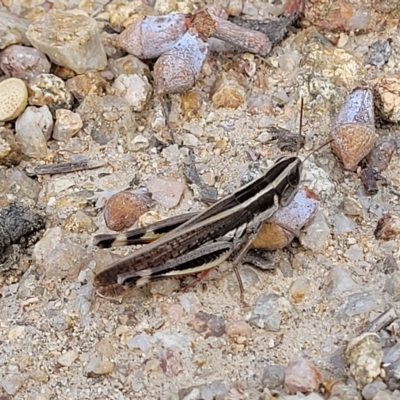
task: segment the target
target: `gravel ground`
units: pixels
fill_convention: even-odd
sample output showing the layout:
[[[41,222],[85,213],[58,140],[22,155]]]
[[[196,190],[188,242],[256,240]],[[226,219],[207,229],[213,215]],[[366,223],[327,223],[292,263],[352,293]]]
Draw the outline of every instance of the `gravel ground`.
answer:
[[[315,219],[291,245],[273,253],[274,269],[264,271],[249,265],[241,266],[248,306],[240,304],[238,284],[229,261],[213,271],[205,280],[186,291],[181,288],[192,278],[161,280],[134,291],[120,303],[100,298],[93,291],[93,272],[135,248],[97,249],[92,242],[94,234],[109,232],[98,204],[101,192],[126,189],[134,183],[144,187],[152,177],[165,177],[185,184],[182,198],[177,206],[169,209],[157,203],[150,208],[164,217],[204,209],[198,186],[188,183],[183,174],[184,158],[192,149],[202,181],[216,189],[220,198],[238,188],[251,162],[294,153],[279,150],[280,140],[272,140],[271,126],[287,129],[296,135],[299,124],[299,93],[304,94],[305,106],[302,131],[306,142],[299,155],[304,157],[327,140],[333,117],[343,104],[347,92],[361,83],[353,71],[331,76],[328,55],[314,63],[306,61],[302,53],[314,34],[303,29],[292,32],[267,57],[247,56],[257,69],[253,75],[241,73],[238,82],[231,85],[233,94],[237,85],[243,85],[246,95],[266,93],[272,102],[269,112],[250,114],[245,103],[235,109],[215,106],[209,97],[212,84],[221,71],[237,68],[237,53],[212,51],[196,88],[201,98],[199,118],[190,118],[180,107],[181,95],[171,95],[170,121],[176,143],[157,148],[153,136],[166,143],[168,136],[160,97],[153,95],[144,110],[135,114],[139,131],[149,143],[148,148],[128,151],[124,136],[101,145],[83,130],[66,142],[48,141],[50,163],[63,161],[79,154],[106,165],[98,169],[32,178],[15,174],[38,163],[26,157],[17,167],[0,169],[5,184],[1,201],[20,200],[36,208],[47,220],[45,236],[34,246],[22,249],[17,261],[5,263],[2,269],[2,291],[0,316],[0,399],[197,399],[201,398],[258,399],[265,388],[276,388],[284,395],[285,391],[263,374],[269,365],[286,366],[296,353],[309,360],[323,375],[325,381],[347,381],[348,370],[343,354],[348,342],[360,334],[370,322],[387,309],[398,310],[400,287],[398,276],[399,243],[397,238],[385,241],[376,239],[374,235],[378,220],[385,214],[399,212],[400,160],[396,151],[378,183],[379,192],[372,196],[366,193],[357,172],[346,171],[328,146],[318,150],[304,167],[304,183],[320,196],[320,210]],[[325,34],[340,39],[343,50],[359,59],[359,71],[368,87],[372,87],[375,78],[397,71],[400,59],[400,36],[397,27],[378,32]],[[335,98],[319,98],[312,94],[310,80],[303,79],[319,63],[328,63],[319,69],[326,72],[324,86],[334,85]],[[385,64],[378,67],[369,63],[371,43],[391,37],[391,55]],[[276,330],[261,328],[263,317],[256,316],[254,305],[278,307],[280,319]],[[391,136],[398,142],[398,125],[376,117],[376,127],[379,137]],[[395,344],[399,334],[393,327],[379,332],[382,342]],[[208,388],[209,393],[186,398],[183,389],[202,385]],[[259,11],[263,4],[255,2],[250,5]],[[26,186],[39,189],[33,194],[27,192]],[[315,72],[314,85],[323,76]],[[330,398],[326,391],[319,394]]]

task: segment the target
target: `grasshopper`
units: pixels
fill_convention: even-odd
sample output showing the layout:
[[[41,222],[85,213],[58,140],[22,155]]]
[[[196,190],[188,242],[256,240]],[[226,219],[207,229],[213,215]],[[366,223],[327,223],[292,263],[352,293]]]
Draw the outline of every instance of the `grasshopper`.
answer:
[[[207,271],[217,266],[229,258],[233,258],[234,270],[239,282],[241,300],[243,301],[243,287],[237,267],[249,248],[263,222],[274,214],[278,207],[288,205],[296,193],[301,180],[302,161],[296,156],[279,158],[263,175],[213,204],[204,211],[171,218],[144,229],[135,230],[121,235],[100,235],[95,238],[95,244],[104,247],[129,244],[147,244],[133,253],[113,263],[95,275],[94,281],[97,293],[101,296],[111,298],[121,298],[131,287],[143,285],[153,279],[191,274]]]

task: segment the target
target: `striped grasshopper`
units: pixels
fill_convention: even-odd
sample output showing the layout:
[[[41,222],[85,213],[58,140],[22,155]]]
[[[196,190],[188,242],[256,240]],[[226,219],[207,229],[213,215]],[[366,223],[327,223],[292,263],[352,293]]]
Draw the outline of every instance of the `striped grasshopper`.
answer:
[[[238,269],[238,265],[256,236],[263,222],[274,214],[278,207],[288,205],[296,194],[301,178],[302,161],[296,156],[279,158],[263,175],[220,200],[201,212],[170,218],[143,229],[134,230],[124,234],[110,235],[99,235],[95,237],[95,244],[102,247],[131,244],[147,244],[137,251],[113,263],[95,275],[94,279],[96,291],[100,296],[110,298],[120,298],[130,289],[135,286],[139,287],[154,279],[198,273],[210,270],[229,258],[233,260],[234,271],[238,279],[240,290],[240,298],[243,303],[243,286]]]

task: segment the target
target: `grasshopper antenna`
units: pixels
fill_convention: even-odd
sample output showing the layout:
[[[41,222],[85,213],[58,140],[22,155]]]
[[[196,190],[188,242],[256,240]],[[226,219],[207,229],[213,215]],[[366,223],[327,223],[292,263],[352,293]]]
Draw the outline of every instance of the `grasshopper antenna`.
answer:
[[[300,112],[299,131],[299,135],[298,139],[297,144],[296,156],[298,156],[300,150],[302,135],[303,116],[303,110],[304,102],[303,97],[301,97],[300,102]]]
[[[307,155],[303,161],[303,163],[312,155],[316,152],[318,151],[322,148],[329,144],[334,140],[332,139],[329,140],[318,147],[312,151]]]

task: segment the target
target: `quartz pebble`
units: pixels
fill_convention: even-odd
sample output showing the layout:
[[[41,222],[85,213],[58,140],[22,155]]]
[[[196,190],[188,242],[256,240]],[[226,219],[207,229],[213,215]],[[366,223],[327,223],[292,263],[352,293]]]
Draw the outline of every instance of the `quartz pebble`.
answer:
[[[356,282],[351,278],[350,274],[346,270],[344,266],[339,265],[336,266],[329,272],[325,282],[325,289],[324,287],[325,292],[332,296],[335,296],[341,293],[347,292],[351,291],[357,287]]]
[[[238,76],[232,72],[230,73],[222,72],[218,77],[211,89],[211,97],[213,104],[217,107],[227,107],[236,109],[244,102],[245,98],[245,91],[244,87],[240,84],[238,80]]]
[[[230,321],[226,323],[225,329],[226,333],[229,337],[234,338],[237,343],[239,343],[239,341],[244,341],[251,336],[252,330],[251,326],[246,322],[244,321]]]
[[[57,109],[55,114],[56,120],[54,126],[53,135],[53,139],[67,142],[70,138],[74,136],[83,126],[82,120],[80,114],[72,112],[73,111],[62,109]]]
[[[58,77],[52,74],[40,74],[30,80],[28,85],[29,93],[29,104],[31,105],[42,106],[47,105],[52,112],[54,112],[58,109],[68,109],[72,108],[73,102],[73,97],[70,91],[68,91],[64,81]]]
[[[315,289],[315,287],[312,281],[307,278],[303,277],[300,277],[295,280],[290,287],[289,291],[290,295],[294,302],[294,303],[298,303],[302,302],[305,296],[309,293]]]
[[[318,390],[319,386],[323,382],[323,377],[320,371],[309,361],[304,358],[301,355],[297,354],[292,356],[285,370],[284,384],[286,389],[291,393],[302,392],[309,392]]]
[[[0,67],[7,76],[28,80],[40,74],[48,74],[50,71],[51,65],[44,54],[36,49],[17,45],[13,45],[8,47],[0,53]]]
[[[369,292],[362,292],[353,294],[348,296],[345,300],[343,304],[340,308],[338,312],[338,318],[343,319],[357,315],[370,312],[376,310],[382,310],[385,305],[385,301],[383,297],[380,293],[371,291]]]
[[[380,374],[383,355],[382,345],[379,336],[375,333],[368,332],[351,340],[346,349],[345,353],[347,362],[349,365],[349,372],[356,382],[357,386],[360,390],[364,388],[365,385],[371,383]]]
[[[105,221],[108,228],[115,231],[121,231],[130,227],[136,222],[141,215],[148,211],[148,209],[151,204],[151,200],[147,193],[140,190],[135,191],[122,191],[111,196],[106,203],[103,212]]]
[[[92,69],[97,70],[101,70],[105,68],[107,64],[106,55],[101,40],[96,21],[94,19],[81,14],[58,10],[51,10],[43,15],[43,17],[36,20],[30,25],[26,34],[31,43],[38,49],[47,55],[51,60],[55,64],[69,68],[79,74]]]
[[[30,157],[39,158],[45,158],[48,152],[47,141],[50,139],[53,128],[53,118],[47,106],[37,107],[29,106],[25,110],[18,118],[15,125],[16,135],[16,139],[21,148],[22,153]]]
[[[182,182],[169,178],[164,178],[152,177],[147,184],[147,188],[152,195],[152,198],[164,207],[167,208],[172,208],[179,204],[184,190],[184,185]]]
[[[89,71],[84,74],[79,75],[69,78],[66,82],[66,86],[67,90],[71,92],[76,99],[80,102],[84,100],[86,96],[93,94],[101,96],[101,95],[108,94],[111,90],[108,80],[103,76],[101,72],[95,71]]]
[[[6,12],[2,9],[0,12],[0,49],[3,49],[10,45],[17,44],[23,44],[29,47],[30,43],[26,36],[26,32],[29,25],[29,21],[23,18],[19,17],[13,13]]]
[[[132,134],[136,132],[137,128],[136,122],[128,104],[125,99],[118,96],[100,96],[94,95],[87,95],[75,112],[80,113],[83,123],[83,129],[86,133],[91,135],[94,140],[102,146],[112,140],[117,140],[121,137],[127,136],[128,132]]]
[[[68,350],[60,356],[59,356],[57,361],[58,361],[59,364],[66,367],[70,367],[78,357],[78,353],[74,350]]]
[[[17,78],[10,78],[0,82],[0,122],[9,121],[14,119],[20,115],[26,107],[28,98],[28,92],[25,83],[21,80]]]
[[[11,373],[5,375],[1,378],[0,379],[0,384],[8,395],[15,395],[23,384],[25,379],[24,378],[22,374],[18,373]]]
[[[397,213],[388,213],[378,220],[377,226],[374,232],[375,237],[378,239],[387,240],[395,239],[400,232],[400,215]]]
[[[115,94],[125,99],[135,112],[139,112],[143,110],[148,101],[150,97],[152,88],[148,81],[147,77],[142,75],[142,76],[137,74],[129,75],[122,74],[117,77],[114,82],[112,86],[115,90]]]
[[[315,216],[311,223],[307,226],[305,230],[305,234],[300,237],[300,241],[303,246],[313,251],[320,251],[326,248],[328,241],[330,237],[330,228],[327,221],[325,216],[322,211],[318,211]]]
[[[6,127],[0,127],[0,165],[4,165],[8,167],[15,166],[19,164],[22,158],[22,152],[19,144],[16,142],[14,132],[10,128]]]
[[[260,328],[272,331],[279,331],[282,319],[282,315],[292,313],[292,307],[287,299],[276,294],[272,293],[262,293],[258,298],[256,302],[250,318],[249,323]]]

